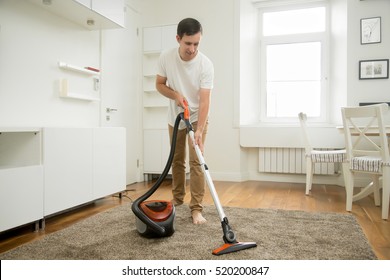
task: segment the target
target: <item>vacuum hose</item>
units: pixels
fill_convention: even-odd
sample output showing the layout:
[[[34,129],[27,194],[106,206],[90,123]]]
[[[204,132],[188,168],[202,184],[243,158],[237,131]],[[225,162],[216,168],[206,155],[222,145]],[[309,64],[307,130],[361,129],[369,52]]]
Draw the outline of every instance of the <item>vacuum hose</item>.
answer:
[[[173,161],[175,150],[177,135],[179,124],[182,119],[185,120],[184,114],[180,113],[176,118],[172,137],[171,146],[169,157],[165,167],[162,173],[154,185],[144,194],[133,202],[132,207],[133,212],[141,221],[147,225],[153,230],[159,234],[163,236],[165,232],[165,228],[161,226],[149,218],[140,208],[140,204],[151,196],[159,187],[167,175],[169,171]]]

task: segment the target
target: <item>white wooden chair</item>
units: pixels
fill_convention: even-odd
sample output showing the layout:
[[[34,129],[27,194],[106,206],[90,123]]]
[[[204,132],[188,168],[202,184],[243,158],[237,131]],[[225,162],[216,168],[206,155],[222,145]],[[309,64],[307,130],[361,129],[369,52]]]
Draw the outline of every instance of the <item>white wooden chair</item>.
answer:
[[[346,211],[352,211],[352,202],[362,198],[373,192],[376,206],[380,204],[380,195],[379,190],[382,186],[382,219],[388,220],[390,185],[390,158],[388,140],[385,129],[383,117],[384,113],[388,111],[388,104],[375,105],[356,107],[349,107],[341,108],[342,114],[347,154],[348,167],[344,172],[344,176],[346,191]],[[358,194],[354,195],[355,175],[362,173],[371,175],[373,179],[369,185],[361,190]],[[380,178],[382,178],[382,184],[380,184]]]
[[[307,125],[306,124],[307,118],[306,114],[302,113],[298,114],[303,137],[305,146],[306,168],[306,189],[305,194],[309,195],[312,187],[313,177],[315,165],[317,163],[341,163],[346,164],[346,150],[317,150],[312,147],[308,133]]]

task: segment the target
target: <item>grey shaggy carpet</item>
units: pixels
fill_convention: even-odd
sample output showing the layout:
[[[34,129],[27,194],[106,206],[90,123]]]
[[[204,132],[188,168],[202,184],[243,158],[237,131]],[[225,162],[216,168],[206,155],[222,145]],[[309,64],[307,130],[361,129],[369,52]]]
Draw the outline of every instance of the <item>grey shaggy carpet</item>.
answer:
[[[320,213],[312,213],[300,211],[294,211],[263,209],[224,208],[224,210],[238,241],[253,241],[257,243],[257,247],[229,254],[214,256],[211,251],[223,245],[222,230],[217,212],[214,206],[209,206],[204,209],[204,213],[209,222],[202,225],[192,225],[188,206],[183,205],[176,208],[176,231],[171,237],[152,239],[147,239],[139,235],[135,227],[135,217],[129,204],[116,207],[77,223],[63,230],[47,235],[41,239],[6,252],[0,255],[0,259],[27,260],[33,259],[44,260],[101,260],[214,260],[222,259],[273,260],[326,260],[330,259],[337,260],[377,259],[354,216],[350,214]]]

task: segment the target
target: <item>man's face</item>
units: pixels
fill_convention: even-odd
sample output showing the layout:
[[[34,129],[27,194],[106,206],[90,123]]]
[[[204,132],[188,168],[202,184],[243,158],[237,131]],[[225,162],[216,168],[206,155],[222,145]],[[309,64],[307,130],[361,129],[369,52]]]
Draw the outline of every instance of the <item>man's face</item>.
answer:
[[[196,56],[198,49],[199,44],[201,40],[202,35],[201,32],[199,32],[191,36],[185,35],[181,38],[177,35],[176,38],[179,44],[179,53],[182,60],[187,61],[191,60],[192,59]]]

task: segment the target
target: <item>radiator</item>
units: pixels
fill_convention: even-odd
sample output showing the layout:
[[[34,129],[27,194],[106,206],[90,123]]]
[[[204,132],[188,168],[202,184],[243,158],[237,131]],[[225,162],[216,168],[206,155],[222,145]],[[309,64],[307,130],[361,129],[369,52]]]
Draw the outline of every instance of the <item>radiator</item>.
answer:
[[[259,172],[268,173],[274,173],[297,174],[306,174],[306,167],[305,150],[302,148],[259,148]],[[316,163],[315,166],[314,174],[331,175],[338,174],[340,169],[339,163]]]

